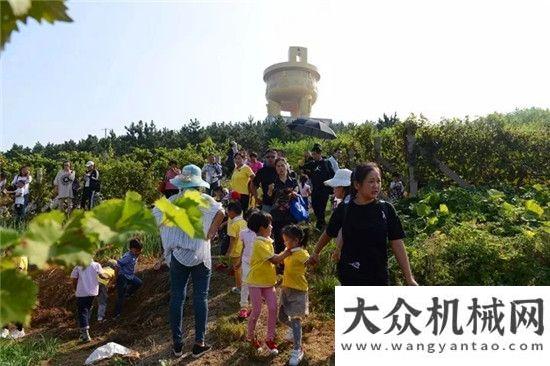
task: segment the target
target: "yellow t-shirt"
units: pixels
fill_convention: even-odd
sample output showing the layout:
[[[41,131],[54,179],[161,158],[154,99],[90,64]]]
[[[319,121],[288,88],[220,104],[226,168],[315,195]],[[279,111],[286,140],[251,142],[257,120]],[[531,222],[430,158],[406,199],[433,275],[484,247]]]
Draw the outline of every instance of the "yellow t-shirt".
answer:
[[[228,236],[237,240],[232,252],[228,254],[231,257],[240,257],[242,253],[243,249],[243,243],[241,239],[239,234],[241,230],[244,230],[247,226],[247,222],[240,216],[234,217],[236,218],[231,219],[227,226],[227,232]]]
[[[28,271],[28,257],[24,256],[21,256],[17,257],[13,257],[13,260],[16,266],[17,270],[18,270],[25,273]]]
[[[305,274],[306,270],[305,262],[309,259],[309,253],[304,248],[299,247],[291,249],[292,254],[284,259],[284,270],[282,286],[284,287],[291,288],[302,291],[308,291],[308,285]]]
[[[250,178],[254,174],[251,168],[244,164],[241,168],[235,168],[232,175],[231,179],[230,184],[232,190],[238,192],[239,194],[243,194],[247,195],[249,194],[248,185]]]
[[[258,287],[270,287],[275,285],[277,281],[275,265],[268,260],[275,255],[272,239],[259,236],[257,236],[254,242],[250,262],[250,270],[246,282],[249,286]]]
[[[107,286],[111,278],[113,278],[115,274],[115,270],[109,267],[104,267],[103,266],[102,271],[103,274],[108,276],[110,278],[106,279],[103,279],[98,276],[98,281],[99,283],[104,285]]]

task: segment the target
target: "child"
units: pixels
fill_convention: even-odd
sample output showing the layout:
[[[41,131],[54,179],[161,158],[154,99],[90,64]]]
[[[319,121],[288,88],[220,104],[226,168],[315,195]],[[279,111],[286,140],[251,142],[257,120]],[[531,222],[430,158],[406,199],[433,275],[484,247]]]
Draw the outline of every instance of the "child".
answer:
[[[305,204],[305,209],[308,210],[309,204],[309,197],[311,194],[311,188],[307,183],[309,178],[305,175],[301,175],[300,177],[299,190],[300,196],[302,197]]]
[[[263,212],[256,212],[249,217],[248,226],[257,236],[254,242],[250,262],[250,270],[246,280],[249,286],[249,290],[252,307],[248,323],[248,333],[247,337],[251,344],[255,349],[260,350],[261,346],[255,335],[255,328],[261,312],[262,304],[262,298],[264,299],[268,309],[267,336],[265,343],[270,353],[274,355],[278,354],[277,346],[275,342],[275,332],[277,312],[277,304],[275,286],[277,279],[275,265],[281,263],[284,259],[290,255],[290,251],[286,250],[277,255],[274,254],[273,241],[270,237],[272,229],[271,220],[271,215]]]
[[[236,286],[232,288],[232,293],[240,293],[241,283],[241,259],[243,248],[243,243],[240,239],[239,232],[247,227],[247,223],[243,218],[241,204],[237,201],[233,201],[228,204],[227,211],[228,216],[227,233],[230,239],[230,243],[228,251],[233,268]]]
[[[98,276],[104,279],[108,277],[102,273],[102,268],[100,264],[92,260],[92,262],[87,267],[77,266],[72,271],[71,276],[75,290],[75,294],[77,298],[77,308],[78,320],[80,331],[80,340],[83,342],[89,342],[91,339],[89,333],[89,319],[94,298],[98,295],[99,289]]]
[[[290,327],[287,339],[293,339],[294,346],[289,363],[290,366],[295,366],[299,364],[304,355],[302,348],[302,333],[301,318],[308,314],[308,283],[305,275],[306,269],[305,263],[309,258],[309,253],[304,248],[307,242],[307,235],[298,225],[289,225],[284,227],[282,233],[285,245],[287,249],[292,254],[284,259],[284,270],[281,295],[281,305],[279,311],[279,320]]]
[[[115,276],[115,270],[117,266],[117,262],[114,260],[110,260],[106,263],[103,273],[109,278],[105,279],[99,277],[98,280],[99,284],[98,305],[98,311],[97,318],[98,322],[102,322],[105,318],[105,314],[108,300],[108,289],[110,280]]]
[[[129,247],[129,251],[124,254],[117,262],[118,272],[116,285],[117,291],[117,300],[115,308],[115,319],[119,319],[122,309],[124,299],[130,297],[142,284],[142,280],[135,275],[135,268],[137,261],[142,249],[142,243],[137,238],[130,240]]]
[[[243,248],[241,260],[241,277],[243,280],[241,285],[240,302],[240,310],[238,314],[238,319],[247,319],[251,311],[248,309],[249,303],[249,287],[246,281],[250,268],[250,259],[252,252],[254,242],[256,238],[256,233],[247,227],[239,232],[239,238],[243,244]],[[259,212],[259,209],[249,209],[246,215],[246,221],[253,214]]]

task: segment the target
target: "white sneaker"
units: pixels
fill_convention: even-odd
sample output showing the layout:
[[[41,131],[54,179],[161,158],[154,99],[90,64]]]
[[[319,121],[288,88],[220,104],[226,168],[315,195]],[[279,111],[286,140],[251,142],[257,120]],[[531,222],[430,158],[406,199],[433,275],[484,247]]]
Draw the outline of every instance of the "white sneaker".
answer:
[[[15,339],[21,338],[25,336],[25,332],[23,328],[21,331],[15,329],[10,332],[10,338]]]
[[[289,362],[289,366],[296,366],[300,363],[304,356],[304,353],[302,349],[298,350],[294,350],[291,352],[291,356]]]
[[[292,328],[288,328],[286,333],[285,336],[285,340],[289,342],[293,342],[294,340],[294,338]]]
[[[4,328],[3,329],[0,336],[2,339],[6,338],[10,335],[10,331],[8,329]]]

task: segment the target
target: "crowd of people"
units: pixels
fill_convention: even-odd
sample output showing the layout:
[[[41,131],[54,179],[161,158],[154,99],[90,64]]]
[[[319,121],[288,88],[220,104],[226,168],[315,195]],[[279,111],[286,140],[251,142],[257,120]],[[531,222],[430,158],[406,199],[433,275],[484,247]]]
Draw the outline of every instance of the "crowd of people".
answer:
[[[208,204],[200,207],[205,238],[193,238],[176,226],[165,226],[162,212],[153,207],[153,214],[159,224],[162,247],[161,258],[154,268],[169,267],[170,289],[169,315],[174,357],[182,357],[185,337],[182,331],[183,309],[189,282],[193,285],[193,306],[195,338],[191,353],[196,358],[211,349],[205,339],[208,311],[208,295],[213,264],[211,242],[215,239],[221,255],[229,259],[234,282],[229,291],[239,296],[239,308],[234,310],[237,318],[248,322],[247,339],[255,349],[278,355],[276,332],[277,320],[289,328],[285,338],[294,344],[289,365],[298,365],[305,355],[302,346],[302,322],[309,310],[307,270],[319,263],[319,256],[330,240],[335,239],[337,246],[331,256],[337,264],[337,277],[342,285],[389,285],[388,246],[394,254],[407,284],[417,285],[412,274],[403,241],[405,235],[399,218],[392,204],[379,198],[382,192],[381,169],[374,163],[359,164],[353,171],[340,167],[338,150],[325,159],[321,146],[317,144],[305,155],[304,164],[293,170],[281,151],[269,149],[261,157],[232,144],[224,165],[213,155],[209,156],[204,166],[187,165],[180,169],[176,161],[171,161],[159,188],[170,201],[176,200],[188,190],[199,190]],[[76,266],[71,273],[74,282],[81,341],[90,341],[89,328],[92,304],[97,296],[98,306],[97,319],[100,323],[106,319],[109,283],[114,282],[117,292],[113,318],[118,319],[122,312],[124,302],[141,287],[142,281],[136,274],[136,266],[142,247],[140,240],[132,238],[128,245],[128,250],[120,259],[107,261],[102,264],[94,261],[87,267]],[[76,178],[70,162],[65,162],[53,182],[61,210],[72,208]],[[99,173],[92,162],[87,162],[80,206],[87,208],[93,207],[94,194],[99,190]],[[32,178],[27,167],[23,167],[12,182],[16,204],[25,206]],[[267,308],[267,337],[261,342],[256,335],[257,322],[264,304]],[[392,199],[399,199],[405,193],[399,176],[395,175],[389,190]],[[312,251],[307,249],[313,224],[320,235]],[[330,204],[328,223],[324,220]],[[310,207],[314,216],[310,218]]]
[[[75,208],[81,208],[87,210],[91,209],[97,202],[97,195],[100,190],[100,183],[99,172],[93,161],[88,161],[85,165],[86,169],[84,173],[81,177],[77,177],[70,161],[64,161],[61,168],[57,173],[52,183],[54,198],[47,209],[53,209],[57,208],[68,214]],[[8,175],[4,172],[0,172],[0,194],[5,197],[13,197],[13,213],[15,225],[19,225],[24,221],[29,209],[30,197],[30,188],[33,181],[29,166],[23,165],[8,185]]]
[[[338,150],[325,159],[320,145],[315,145],[307,155],[303,165],[294,170],[280,152],[269,148],[260,160],[255,152],[248,153],[235,144],[231,144],[225,164],[232,164],[231,170],[212,155],[202,169],[194,165],[186,165],[179,174],[167,181],[178,188],[178,193],[168,197],[172,202],[191,189],[201,189],[203,198],[211,204],[202,209],[205,239],[192,238],[176,227],[160,226],[163,253],[157,269],[165,262],[170,267],[170,318],[174,356],[179,357],[183,354],[182,313],[189,277],[193,285],[193,302],[195,322],[195,340],[191,353],[197,358],[211,348],[205,341],[206,324],[208,311],[208,290],[212,267],[211,240],[216,238],[222,255],[228,256],[235,282],[230,291],[239,296],[239,307],[236,311],[236,317],[248,322],[247,339],[255,349],[277,354],[276,331],[277,320],[289,327],[285,339],[294,343],[289,365],[298,365],[305,355],[302,346],[302,321],[309,311],[307,270],[318,263],[320,254],[331,239],[335,239],[337,244],[332,256],[337,263],[337,275],[341,285],[389,285],[388,245],[393,251],[407,284],[417,285],[412,274],[403,241],[405,235],[399,218],[392,204],[379,198],[382,191],[381,170],[375,163],[360,164],[353,171],[339,167]],[[309,234],[309,206],[313,209],[315,228],[321,233],[311,255],[307,249]],[[256,335],[256,325],[264,303],[267,308],[267,337],[261,342]],[[399,176],[395,176],[390,187],[393,199],[400,199],[404,192]],[[327,225],[325,217],[329,200],[332,211]],[[158,223],[162,224],[162,212],[153,210]]]

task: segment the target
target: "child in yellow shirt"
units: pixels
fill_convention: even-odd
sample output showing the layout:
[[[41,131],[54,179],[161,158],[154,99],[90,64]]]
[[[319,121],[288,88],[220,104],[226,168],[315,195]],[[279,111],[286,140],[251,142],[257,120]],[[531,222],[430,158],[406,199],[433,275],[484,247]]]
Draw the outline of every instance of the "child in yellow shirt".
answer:
[[[242,215],[242,210],[240,202],[236,201],[231,201],[227,207],[227,213],[229,218],[227,226],[227,233],[230,239],[230,243],[228,251],[229,256],[230,256],[235,278],[235,282],[236,286],[232,288],[232,292],[236,293],[240,293],[242,279],[241,276],[241,267],[242,263],[241,260],[243,249],[243,243],[239,235],[241,230],[243,230],[248,226]]]
[[[309,253],[304,248],[307,242],[307,236],[303,229],[296,225],[287,225],[282,230],[282,235],[286,248],[291,254],[284,259],[284,269],[279,314],[279,320],[290,327],[287,339],[292,339],[294,344],[293,350],[289,362],[290,366],[298,365],[305,355],[302,349],[302,333],[301,318],[308,314],[308,283],[305,275],[306,271],[306,267],[305,263],[309,258]]]
[[[252,309],[248,319],[248,333],[247,337],[253,347],[259,350],[261,346],[255,335],[255,328],[261,312],[263,298],[267,306],[268,312],[266,345],[270,353],[274,355],[278,354],[278,349],[275,340],[275,332],[277,313],[277,303],[275,287],[277,280],[275,265],[280,263],[291,254],[287,249],[276,256],[274,252],[273,241],[270,237],[272,229],[271,220],[271,215],[259,211],[252,214],[248,220],[248,228],[256,233],[256,238],[253,245],[250,263],[250,269],[246,281],[249,287],[249,292]]]
[[[108,301],[108,294],[109,282],[115,277],[117,265],[116,260],[110,259],[103,268],[103,275],[109,278],[103,278],[98,276],[99,287],[98,302],[98,311],[97,318],[98,322],[102,322],[104,320]]]

